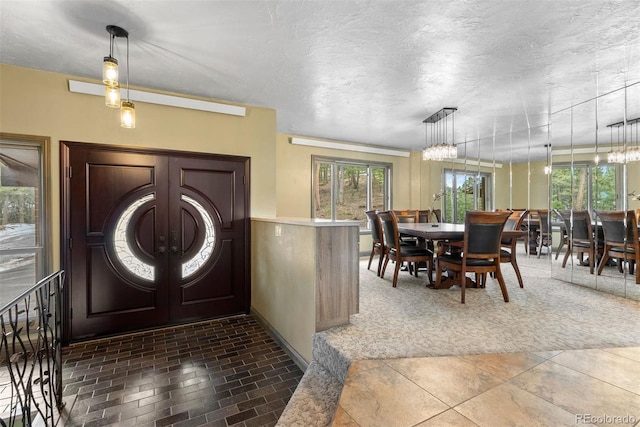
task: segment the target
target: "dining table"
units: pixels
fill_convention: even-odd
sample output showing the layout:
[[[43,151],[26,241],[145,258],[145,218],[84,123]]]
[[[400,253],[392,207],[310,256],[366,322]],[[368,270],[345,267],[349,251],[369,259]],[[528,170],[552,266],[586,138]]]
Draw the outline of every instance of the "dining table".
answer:
[[[436,256],[440,255],[445,252],[447,246],[446,242],[460,242],[464,240],[465,228],[465,224],[449,223],[398,223],[398,232],[407,235],[417,237],[420,245],[425,245],[427,240],[443,242],[445,244],[439,244]],[[447,289],[454,285],[460,285],[459,277],[450,276],[443,279],[437,289]],[[521,230],[504,230],[502,234],[503,238],[518,238],[525,235],[528,232]],[[475,287],[478,285],[468,277],[466,287]],[[436,288],[436,285],[427,285],[431,288]],[[512,254],[515,260],[516,254]]]

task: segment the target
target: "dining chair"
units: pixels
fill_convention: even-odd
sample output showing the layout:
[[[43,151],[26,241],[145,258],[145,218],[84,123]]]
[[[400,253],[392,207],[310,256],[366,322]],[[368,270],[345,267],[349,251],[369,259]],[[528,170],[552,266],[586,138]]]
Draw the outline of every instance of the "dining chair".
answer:
[[[428,210],[418,210],[418,221],[416,222],[423,223],[427,223],[431,222],[431,210],[427,209]]]
[[[394,216],[395,214],[398,221],[396,222],[400,223],[415,223],[419,222],[418,210],[393,210]],[[413,236],[409,236],[404,234],[400,234],[400,239],[404,244],[417,245],[417,238]]]
[[[523,280],[517,263],[516,254],[516,246],[519,238],[513,237],[508,238],[502,237],[501,241],[500,262],[505,263],[510,263],[515,271],[518,281],[520,287],[523,288]],[[519,210],[511,212],[504,225],[503,230],[520,230],[523,223],[529,212],[529,210]]]
[[[560,219],[561,223],[560,228],[560,241],[556,249],[555,258],[557,260],[559,256],[561,249],[567,244],[568,240],[568,235],[566,225],[556,212],[556,214]]]
[[[365,211],[366,216],[368,217],[371,231],[372,241],[372,248],[367,269],[369,270],[370,268],[375,254],[379,254],[379,257],[377,271],[377,276],[380,276],[382,266],[385,255],[384,234],[383,236],[382,225],[376,210]]]
[[[640,244],[638,228],[638,222],[633,210],[628,211],[595,211],[600,219],[604,232],[604,245],[603,256],[599,264],[597,274],[600,275],[604,267],[610,258],[615,258],[618,262],[618,271],[624,272],[622,265],[624,261],[629,261],[629,273],[634,274],[635,267],[635,283],[640,285]],[[626,218],[626,233],[625,230],[625,216]]]
[[[589,257],[589,261],[590,273],[593,274],[595,267],[595,260],[597,256],[592,224],[589,212],[586,210],[557,210],[556,212],[563,220],[567,233],[567,249],[563,260],[562,267],[565,268],[568,259],[574,251],[579,258],[581,266],[585,263],[583,257],[586,252]]]
[[[400,266],[405,262],[409,263],[410,267],[410,272],[413,271],[415,276],[418,277],[418,272],[417,263],[423,262],[427,262],[429,284],[433,281],[431,274],[434,266],[433,251],[423,247],[410,245],[402,244],[398,230],[398,218],[391,210],[377,213],[382,225],[386,251],[385,258],[380,277],[384,277],[387,265],[390,260],[395,262],[395,269],[393,279],[393,287],[396,287]],[[412,267],[412,262],[416,265]]]
[[[418,210],[418,222],[421,223],[430,223],[432,218],[431,215],[431,210],[427,209],[428,210]],[[433,251],[434,251],[434,244],[433,240],[427,240],[426,242],[427,248]]]
[[[529,240],[528,233],[529,229],[528,224],[528,220],[530,216],[530,212],[529,209],[513,209],[511,213],[519,213],[522,218],[521,224],[519,229],[523,231],[528,231],[522,236],[517,238],[518,241],[522,241],[525,251],[528,255]]]
[[[433,209],[432,212],[432,222],[440,223],[442,222],[442,218],[441,209]]]
[[[478,281],[480,275],[485,275],[489,273],[494,273],[499,283],[505,303],[509,301],[508,294],[500,268],[502,231],[510,213],[504,212],[467,211],[465,217],[465,226],[464,239],[462,245],[462,252],[458,254],[445,254],[439,255],[436,260],[436,289],[440,286],[444,269],[459,273],[461,289],[461,303],[465,303],[466,272],[474,272]]]
[[[550,223],[549,209],[537,209],[536,211],[538,218],[539,222],[539,226],[537,236],[537,258],[540,258],[543,246],[547,248],[547,250],[551,250],[552,242],[552,233]]]

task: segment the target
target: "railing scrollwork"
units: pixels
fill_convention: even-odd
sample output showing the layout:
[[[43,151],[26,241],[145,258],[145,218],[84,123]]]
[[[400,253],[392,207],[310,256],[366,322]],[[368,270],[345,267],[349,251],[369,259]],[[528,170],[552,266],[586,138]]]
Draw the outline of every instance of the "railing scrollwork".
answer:
[[[0,350],[0,426],[29,426],[43,423],[48,426],[54,426],[59,418],[59,412],[64,405],[62,398],[62,352],[61,337],[62,315],[62,285],[64,272],[60,271],[45,278],[0,309],[0,325],[1,329]]]

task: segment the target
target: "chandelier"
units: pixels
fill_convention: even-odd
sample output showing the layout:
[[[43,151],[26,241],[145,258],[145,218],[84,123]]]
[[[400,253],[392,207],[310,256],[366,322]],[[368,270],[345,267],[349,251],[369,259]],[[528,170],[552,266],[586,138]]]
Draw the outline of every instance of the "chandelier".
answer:
[[[449,159],[457,158],[457,148],[454,143],[455,125],[454,114],[457,108],[452,107],[448,107],[442,109],[423,120],[425,124],[425,147],[423,151],[423,160],[428,160],[441,161]],[[451,123],[449,127],[449,120]]]
[[[135,128],[135,107],[129,96],[129,33],[124,29],[114,25],[109,25],[105,28],[110,35],[110,49],[109,56],[104,57],[103,64],[103,82],[105,85],[105,106],[113,108],[120,108],[121,112],[121,126],[127,128]],[[126,38],[126,88],[127,100],[121,102],[121,96],[118,78],[119,77],[118,64],[117,60],[113,55],[113,51],[114,43],[116,38]]]
[[[640,118],[636,118],[631,120],[626,121],[626,124],[630,126],[630,134],[629,143],[626,143],[626,134],[623,127],[622,148],[620,146],[620,128],[624,126],[625,122],[621,122],[608,125],[611,129],[611,134],[610,139],[611,149],[607,156],[608,163],[616,163],[620,164],[640,161],[640,139],[638,136],[638,123],[640,122]],[[616,150],[613,146],[613,138],[612,131],[615,126],[617,129],[618,133],[616,145]],[[635,145],[631,145],[634,139],[634,126],[635,128]]]

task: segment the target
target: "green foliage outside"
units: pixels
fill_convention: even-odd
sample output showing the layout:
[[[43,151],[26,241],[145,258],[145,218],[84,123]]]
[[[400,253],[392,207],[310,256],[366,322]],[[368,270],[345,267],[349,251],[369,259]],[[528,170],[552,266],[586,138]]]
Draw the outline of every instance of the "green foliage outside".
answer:
[[[561,210],[566,209],[589,210],[587,193],[589,186],[588,179],[590,178],[586,167],[582,167],[574,168],[573,175],[571,168],[565,167],[555,167],[552,173],[552,209],[557,209]],[[616,210],[616,174],[615,167],[603,166],[591,166],[591,192],[592,208],[596,210]]]
[[[36,216],[35,189],[32,187],[6,187],[0,186],[0,225],[25,223],[28,224],[34,224],[36,221]]]
[[[444,222],[464,223],[466,212],[476,209],[474,201],[476,197],[474,189],[477,176],[467,176],[461,184],[457,186],[455,193],[455,218],[453,218],[454,189],[450,186],[445,187],[445,195],[443,198],[446,204],[444,208]],[[479,194],[478,197],[478,210],[486,210],[486,205],[484,199],[486,193],[487,177],[481,177],[481,183],[478,187]],[[459,174],[457,176],[458,180],[464,176]]]
[[[337,177],[337,183],[335,190],[336,208],[335,219],[344,220],[356,220],[361,222],[361,227],[367,227],[367,221],[364,213],[367,208],[367,166],[355,166],[337,165],[336,169]],[[331,211],[332,184],[330,163],[321,163],[317,171],[316,181],[319,188],[319,203],[316,199],[315,208],[316,206],[315,217],[328,219],[332,218]],[[385,168],[371,167],[372,191],[371,209],[384,209],[385,183]]]

